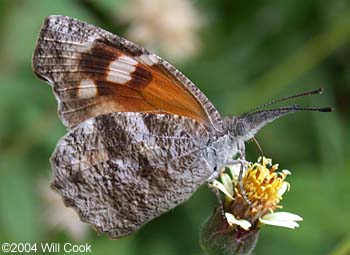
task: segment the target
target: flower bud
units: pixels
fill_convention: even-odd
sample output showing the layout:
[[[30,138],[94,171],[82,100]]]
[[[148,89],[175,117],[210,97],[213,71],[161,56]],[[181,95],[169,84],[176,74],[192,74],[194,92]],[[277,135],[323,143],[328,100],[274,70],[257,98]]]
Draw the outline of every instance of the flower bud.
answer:
[[[200,237],[200,244],[202,248],[206,255],[247,255],[252,254],[257,242],[259,234],[259,228],[254,227],[249,230],[245,230],[238,226],[230,226],[227,221],[224,215],[221,207],[217,207],[214,212],[204,224],[201,230]]]

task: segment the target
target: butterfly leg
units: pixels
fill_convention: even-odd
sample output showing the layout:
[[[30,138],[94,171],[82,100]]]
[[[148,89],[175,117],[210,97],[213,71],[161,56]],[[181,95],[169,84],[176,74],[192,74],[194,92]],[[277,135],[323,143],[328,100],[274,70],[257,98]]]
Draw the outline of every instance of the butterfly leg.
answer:
[[[244,164],[248,163],[245,159],[245,144],[243,143],[239,143],[237,144],[238,150],[238,157],[241,162],[240,165],[240,169],[237,182],[238,182],[239,188],[243,197],[243,198],[249,206],[250,207],[252,203],[249,200],[244,189],[242,181],[244,169]]]
[[[244,170],[244,165],[248,163],[245,159],[243,154],[240,151],[239,154],[239,159],[233,160],[226,162],[227,165],[234,165],[238,164],[240,165],[240,169],[237,181],[239,188],[239,189],[244,200],[250,207],[251,205],[251,203],[248,198],[244,189],[242,181]]]
[[[218,189],[214,187],[214,181],[219,177],[220,173],[224,171],[224,168],[220,167],[218,167],[212,174],[208,179],[208,181],[207,181],[209,189],[213,191],[219,203],[220,212],[223,218],[224,217],[225,219],[225,214],[223,202],[222,197],[219,190]],[[220,170],[217,170],[218,169]]]
[[[239,186],[239,188],[243,197],[244,201],[250,206],[251,206],[251,203],[248,198],[244,189],[242,181],[244,168],[244,163],[241,163],[240,165],[240,169],[238,178],[237,182]]]

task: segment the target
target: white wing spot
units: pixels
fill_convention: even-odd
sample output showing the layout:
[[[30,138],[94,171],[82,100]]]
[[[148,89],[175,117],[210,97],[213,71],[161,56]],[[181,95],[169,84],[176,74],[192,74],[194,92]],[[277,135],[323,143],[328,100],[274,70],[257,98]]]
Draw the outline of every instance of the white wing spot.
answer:
[[[131,80],[131,73],[135,71],[136,67],[135,67],[138,62],[132,58],[124,55],[110,63],[109,67],[108,68],[108,73],[107,80],[111,82],[120,83],[118,84],[123,84]]]
[[[153,64],[157,64],[159,61],[157,57],[155,55],[151,54],[145,54],[141,55],[135,58],[138,60],[142,63],[147,65],[152,66]]]
[[[82,81],[81,79],[78,89],[78,97],[81,99],[86,99],[94,97],[97,95],[97,89],[96,85],[93,80],[87,79],[83,79]]]

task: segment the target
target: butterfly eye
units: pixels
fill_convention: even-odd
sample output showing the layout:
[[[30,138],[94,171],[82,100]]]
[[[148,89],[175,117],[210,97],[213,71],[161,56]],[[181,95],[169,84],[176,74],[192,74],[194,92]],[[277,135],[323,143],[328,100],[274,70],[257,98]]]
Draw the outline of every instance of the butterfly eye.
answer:
[[[248,128],[246,123],[240,120],[239,120],[235,123],[234,124],[234,128],[233,126],[234,133],[238,136],[245,136],[247,132]]]

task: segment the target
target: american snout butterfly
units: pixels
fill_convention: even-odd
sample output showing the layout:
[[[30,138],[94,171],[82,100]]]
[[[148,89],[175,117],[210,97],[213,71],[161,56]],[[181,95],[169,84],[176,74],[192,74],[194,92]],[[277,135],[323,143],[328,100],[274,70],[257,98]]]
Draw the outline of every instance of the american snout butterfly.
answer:
[[[33,68],[36,75],[51,85],[58,103],[59,115],[68,132],[59,142],[51,158],[53,174],[52,187],[61,194],[66,205],[75,208],[82,220],[91,224],[100,232],[108,233],[110,237],[117,238],[130,234],[149,221],[188,199],[198,187],[215,177],[217,172],[224,166],[232,163],[232,157],[238,153],[244,154],[244,142],[252,138],[264,125],[286,114],[302,110],[330,111],[330,108],[306,108],[295,105],[269,110],[255,110],[239,116],[222,117],[205,95],[187,78],[169,63],[140,46],[87,23],[64,16],[49,16],[45,20],[39,36],[33,59]],[[321,92],[318,90],[307,93],[312,94]]]

